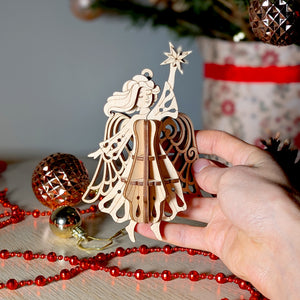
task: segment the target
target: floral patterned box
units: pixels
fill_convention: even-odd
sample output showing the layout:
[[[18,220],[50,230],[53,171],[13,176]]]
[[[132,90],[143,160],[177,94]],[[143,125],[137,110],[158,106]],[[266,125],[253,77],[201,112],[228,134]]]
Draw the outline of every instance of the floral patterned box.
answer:
[[[260,140],[268,138],[279,132],[282,140],[288,139],[300,149],[300,47],[294,45],[285,47],[278,47],[258,42],[231,42],[207,38],[200,38],[199,43],[204,62],[204,83],[203,108],[202,112],[203,118],[203,128],[208,129],[218,129],[226,131],[243,139],[250,143],[260,145]]]

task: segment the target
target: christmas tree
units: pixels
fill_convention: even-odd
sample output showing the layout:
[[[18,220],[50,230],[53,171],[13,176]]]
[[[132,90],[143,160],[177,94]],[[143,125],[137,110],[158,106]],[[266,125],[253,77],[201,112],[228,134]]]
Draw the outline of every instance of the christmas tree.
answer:
[[[185,0],[75,0],[71,0],[71,8],[74,14],[81,18],[86,20],[96,18],[102,14],[106,14],[124,16],[129,18],[137,25],[149,23],[153,26],[165,26],[180,36],[199,36],[204,35],[210,37],[233,40],[237,37],[250,41],[258,40],[277,45],[286,45],[294,43],[299,43],[300,0]]]

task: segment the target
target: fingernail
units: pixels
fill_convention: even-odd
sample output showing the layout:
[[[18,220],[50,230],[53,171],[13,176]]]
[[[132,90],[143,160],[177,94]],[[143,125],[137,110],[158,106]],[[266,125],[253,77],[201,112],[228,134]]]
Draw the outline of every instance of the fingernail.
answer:
[[[209,161],[205,159],[199,159],[195,161],[192,166],[194,173],[199,173],[201,170],[210,165]]]

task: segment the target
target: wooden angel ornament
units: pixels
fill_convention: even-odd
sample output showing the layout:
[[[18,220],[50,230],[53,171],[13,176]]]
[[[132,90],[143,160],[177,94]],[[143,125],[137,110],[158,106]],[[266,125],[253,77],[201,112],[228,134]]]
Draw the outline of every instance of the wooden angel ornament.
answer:
[[[185,58],[191,51],[182,52],[180,48],[176,51],[170,42],[170,52],[164,54],[168,57],[162,64],[170,64],[170,71],[168,79],[164,84],[163,90],[158,100],[160,89],[152,80],[153,74],[151,70],[145,68],[140,74],[125,82],[121,92],[116,92],[108,98],[103,111],[108,116],[103,141],[99,143],[99,149],[88,156],[99,160],[95,173],[83,197],[83,201],[89,203],[99,200],[99,208],[101,212],[109,213],[116,222],[130,221],[126,229],[131,240],[135,242],[134,229],[137,223],[152,223],[151,228],[158,239],[162,239],[159,226],[161,221],[170,221],[181,211],[186,209],[184,193],[197,192],[198,190],[190,171],[191,165],[198,155],[195,145],[194,134],[192,123],[186,115],[179,113],[174,91],[175,74],[177,70],[182,73],[182,64],[185,63]]]

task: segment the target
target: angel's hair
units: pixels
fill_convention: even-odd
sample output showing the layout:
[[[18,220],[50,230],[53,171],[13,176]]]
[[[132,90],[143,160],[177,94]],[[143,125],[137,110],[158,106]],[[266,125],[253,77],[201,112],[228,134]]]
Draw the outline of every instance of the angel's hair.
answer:
[[[135,75],[132,79],[125,82],[122,88],[122,92],[114,92],[113,95],[108,98],[106,103],[104,107],[104,113],[109,117],[115,112],[122,112],[131,113],[135,112],[137,108],[136,104],[139,94],[141,88],[145,87],[151,90],[153,94],[158,94],[160,90],[159,86],[155,85],[155,84],[151,79],[143,74],[149,73],[150,70],[143,70],[141,75]]]

